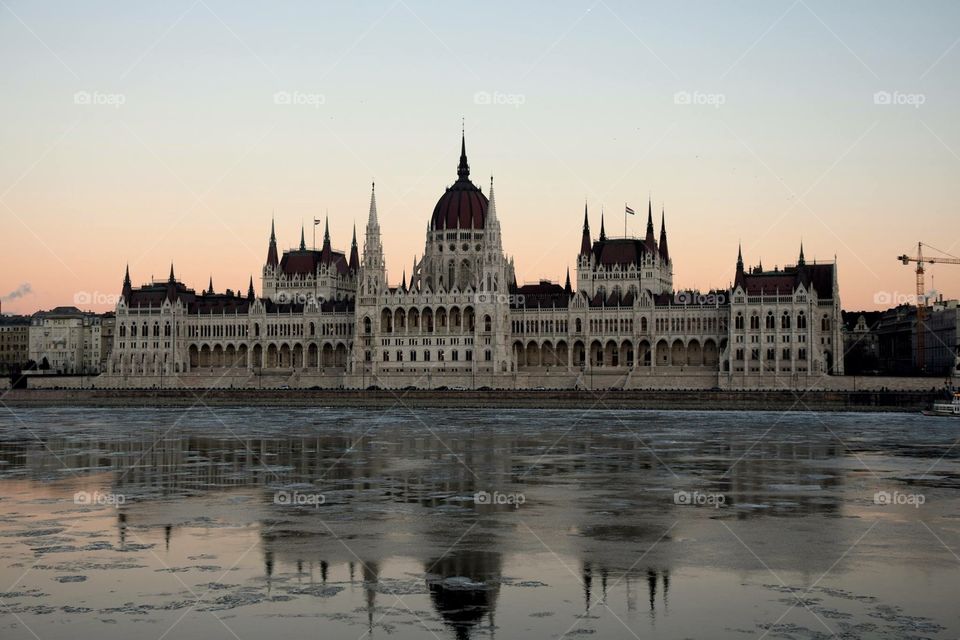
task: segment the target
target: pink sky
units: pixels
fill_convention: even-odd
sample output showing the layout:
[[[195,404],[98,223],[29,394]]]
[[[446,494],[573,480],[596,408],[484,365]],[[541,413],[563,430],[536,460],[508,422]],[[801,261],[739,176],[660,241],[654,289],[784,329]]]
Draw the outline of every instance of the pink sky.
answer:
[[[595,235],[603,206],[610,235],[622,235],[624,202],[642,213],[630,221],[630,233],[643,235],[648,194],[666,211],[675,287],[708,289],[730,284],[739,240],[747,263],[769,268],[794,262],[802,238],[808,260],[837,260],[844,308],[879,308],[914,291],[914,273],[895,259],[921,241],[959,255],[960,141],[958,77],[957,6],[947,2],[921,16],[881,2],[871,15],[832,3],[703,5],[693,14],[671,6],[640,8],[629,3],[557,7],[549,16],[517,4],[460,15],[466,9],[419,3],[299,8],[282,12],[210,2],[208,8],[46,5],[11,3],[0,25],[1,80],[6,98],[0,104],[0,201],[3,262],[0,277],[3,312],[27,313],[62,304],[109,310],[128,262],[135,285],[168,274],[170,262],[190,287],[245,288],[251,273],[258,288],[273,211],[281,249],[298,243],[300,225],[329,212],[334,246],[347,251],[354,222],[362,241],[371,179],[376,179],[384,245],[392,283],[422,250],[425,228],[436,200],[455,178],[461,117],[465,117],[472,178],[485,189],[493,172],[505,247],[516,258],[519,281],[562,280],[578,251],[584,199],[589,203]],[[960,266],[931,266],[926,286],[960,297]],[[274,98],[278,91],[297,97],[287,104]],[[30,294],[9,297],[28,284]]]

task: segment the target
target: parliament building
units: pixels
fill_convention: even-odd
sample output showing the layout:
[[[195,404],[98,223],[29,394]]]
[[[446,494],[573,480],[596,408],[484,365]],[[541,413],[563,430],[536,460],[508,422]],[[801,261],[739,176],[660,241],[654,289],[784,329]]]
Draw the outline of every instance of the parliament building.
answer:
[[[299,248],[279,254],[273,225],[257,296],[252,276],[247,291],[215,291],[212,282],[200,293],[178,280],[172,265],[168,278],[134,288],[128,267],[117,306],[113,343],[102,385],[123,387],[460,388],[816,388],[825,376],[843,374],[841,310],[835,262],[806,262],[802,245],[795,264],[770,271],[746,267],[738,252],[735,279],[728,288],[702,292],[675,288],[663,212],[658,235],[649,203],[645,237],[607,237],[602,216],[598,236],[592,234],[587,208],[575,264],[576,288],[568,270],[565,283],[517,284],[513,257],[504,253],[492,179],[487,193],[472,181],[463,138],[456,179],[440,196],[429,220],[423,253],[397,283],[388,282],[375,188],[372,192],[361,254],[355,229],[349,252],[334,249],[327,227],[321,248],[307,248],[302,229]]]

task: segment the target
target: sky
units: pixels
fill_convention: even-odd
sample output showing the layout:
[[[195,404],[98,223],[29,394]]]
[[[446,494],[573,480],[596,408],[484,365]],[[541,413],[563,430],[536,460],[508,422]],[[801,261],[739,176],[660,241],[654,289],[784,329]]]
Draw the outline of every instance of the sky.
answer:
[[[486,191],[493,174],[505,250],[515,258],[519,282],[560,281],[575,264],[586,202],[595,238],[603,210],[608,235],[623,235],[624,203],[636,209],[627,233],[644,235],[648,197],[665,214],[676,289],[729,287],[740,242],[746,264],[793,265],[802,240],[807,260],[837,260],[844,309],[885,308],[915,293],[913,269],[895,260],[923,243],[960,256],[960,2],[735,1],[731,2],[417,2],[228,2],[224,0],[174,0],[152,3],[1,0],[0,8],[0,292],[3,313],[27,313],[66,304],[102,311],[113,308],[127,263],[135,285],[166,277],[173,262],[178,278],[195,288],[245,289],[252,274],[258,290],[273,215],[281,250],[298,244],[301,226],[328,215],[333,245],[348,252],[354,223],[362,246],[372,180],[375,184],[389,279],[394,284],[422,250],[434,203],[455,179],[463,122],[473,180]],[[929,266],[926,287],[960,298],[960,266]]]

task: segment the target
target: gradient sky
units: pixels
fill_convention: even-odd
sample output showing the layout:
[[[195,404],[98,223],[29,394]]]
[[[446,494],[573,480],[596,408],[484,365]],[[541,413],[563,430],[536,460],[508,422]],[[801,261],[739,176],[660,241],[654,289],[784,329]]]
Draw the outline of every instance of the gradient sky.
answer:
[[[455,178],[462,116],[473,179],[485,189],[493,172],[506,252],[515,256],[519,281],[560,280],[576,259],[586,198],[595,235],[603,205],[609,234],[623,234],[623,202],[644,213],[630,220],[630,233],[643,235],[647,196],[666,211],[675,288],[728,286],[740,241],[748,265],[762,259],[764,267],[793,263],[802,237],[808,260],[837,258],[844,308],[883,308],[882,297],[912,294],[915,276],[895,259],[921,241],[960,255],[960,3],[770,1],[637,3],[600,0],[567,3],[320,2],[255,3],[200,0],[157,2],[2,2],[0,6],[0,197],[3,312],[29,312],[66,303],[99,310],[111,309],[128,261],[134,284],[165,277],[173,260],[178,276],[194,288],[243,288],[252,273],[258,290],[273,211],[282,249],[298,243],[300,224],[329,213],[334,246],[348,251],[352,224],[363,235],[371,180],[376,179],[381,225],[391,283],[423,252],[425,229],[437,198]],[[948,297],[960,297],[960,267],[931,266],[927,282]],[[278,90],[323,104],[275,104]],[[887,91],[905,104],[875,104],[877,91]],[[92,100],[123,104],[76,104],[76,92],[90,93]],[[676,92],[688,92],[696,101],[715,104],[677,104]],[[484,105],[478,91],[496,97]]]

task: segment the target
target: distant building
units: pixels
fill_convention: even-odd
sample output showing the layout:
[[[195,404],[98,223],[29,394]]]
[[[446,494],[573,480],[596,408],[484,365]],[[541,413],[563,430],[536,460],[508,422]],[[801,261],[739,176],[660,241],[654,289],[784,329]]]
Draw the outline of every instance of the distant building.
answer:
[[[0,374],[6,374],[15,373],[26,367],[29,357],[29,332],[31,320],[29,316],[0,316]]]
[[[64,306],[48,311],[38,312],[32,316],[29,331],[29,359],[35,362],[39,370],[54,373],[77,374],[85,373],[90,374],[99,373],[101,365],[101,318],[97,314],[82,311],[74,307]]]
[[[114,312],[108,312],[101,315],[100,330],[100,346],[99,369],[101,372],[107,370],[107,366],[113,349],[114,336],[116,324],[116,316]]]
[[[957,300],[945,300],[940,299],[929,306],[925,322],[924,358],[926,371],[932,374],[944,374],[957,371],[958,359],[960,355],[960,307]]]
[[[920,370],[917,360],[917,307],[910,305],[901,305],[884,311],[844,313],[844,341],[848,374],[918,375]],[[946,300],[942,298],[928,305],[925,319],[924,368],[926,373],[932,375],[944,375],[957,369],[960,346],[960,307],[957,300]]]
[[[875,375],[881,373],[878,337],[877,331],[883,313],[879,311],[861,311],[857,312],[843,312],[843,350],[846,375]]]

